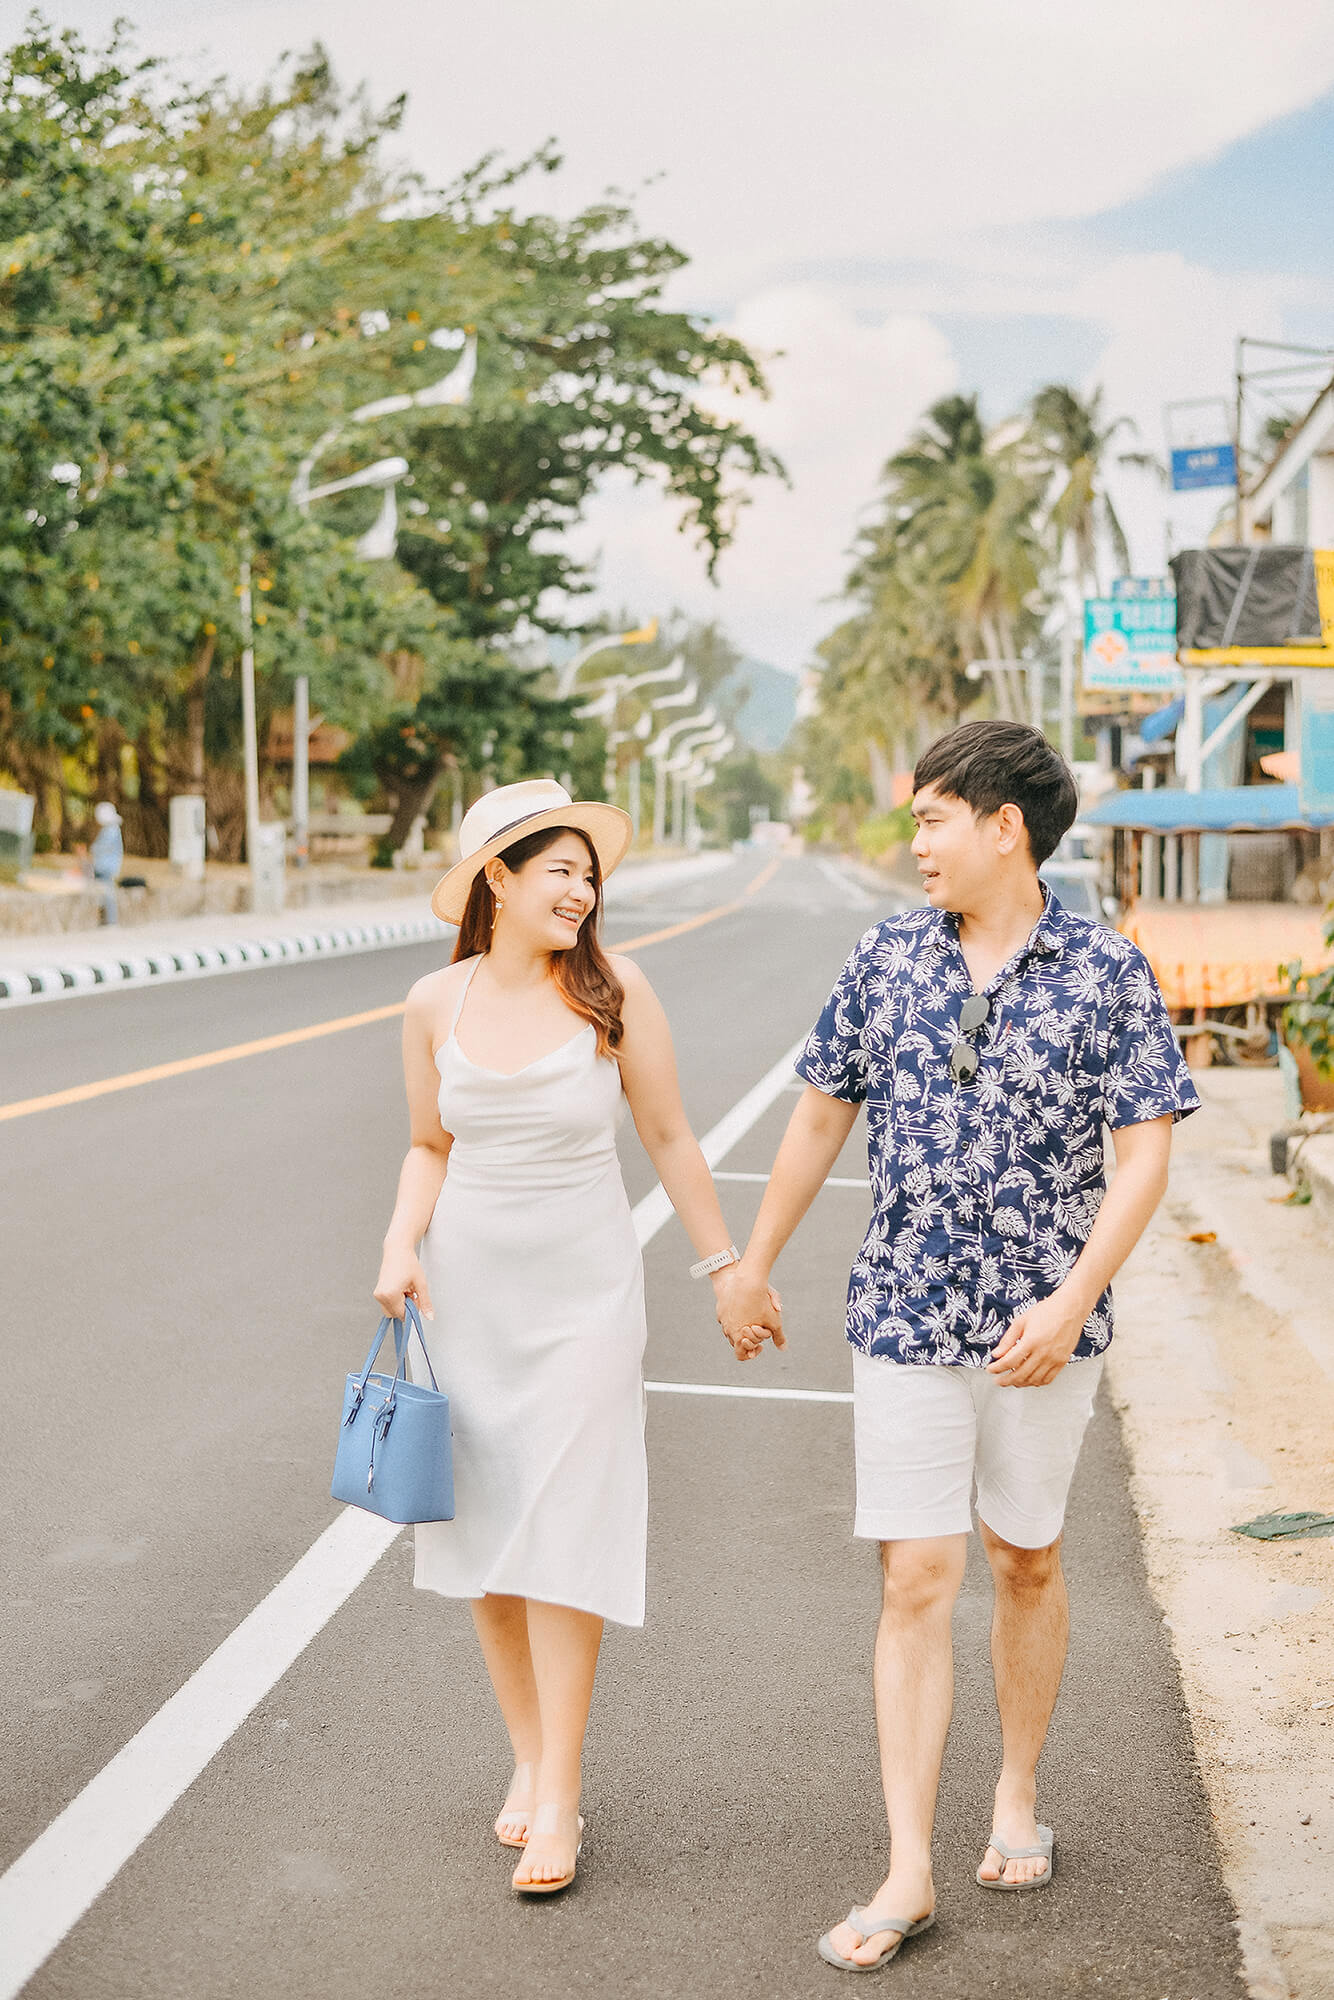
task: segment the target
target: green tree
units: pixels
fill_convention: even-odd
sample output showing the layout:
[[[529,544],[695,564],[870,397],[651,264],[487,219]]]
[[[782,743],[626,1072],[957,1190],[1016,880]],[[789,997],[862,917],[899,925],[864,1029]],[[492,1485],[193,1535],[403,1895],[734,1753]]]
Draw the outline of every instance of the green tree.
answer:
[[[71,755],[135,738],[144,791],[203,785],[206,764],[232,747],[209,728],[226,713],[210,684],[238,651],[236,579],[243,542],[253,547],[258,575],[261,650],[276,667],[309,672],[324,710],[357,721],[381,680],[382,621],[350,550],[301,520],[287,500],[296,448],[338,392],[367,345],[338,315],[337,297],[389,195],[369,164],[374,146],[395,120],[362,118],[351,133],[321,61],[297,68],[284,92],[152,95],[153,65],[127,65],[117,44],[99,55],[36,21],[0,68],[0,385],[7,420],[0,461],[0,715],[6,757],[37,790],[52,790]],[[322,345],[304,324],[316,285],[335,331]],[[316,350],[324,372],[284,364]]]
[[[786,789],[781,760],[775,756],[764,757],[749,748],[734,753],[718,764],[715,781],[698,796],[701,818],[728,841],[747,839],[752,829],[752,808],[771,819],[781,818]]]
[[[732,536],[748,479],[780,470],[776,462],[743,427],[712,412],[711,397],[728,384],[762,385],[757,363],[739,343],[692,315],[665,310],[660,299],[667,280],[686,260],[671,244],[638,236],[626,208],[600,204],[569,221],[517,211],[509,197],[520,169],[470,176],[446,196],[459,228],[478,237],[478,373],[466,420],[447,425],[390,419],[384,433],[413,465],[412,516],[399,537],[398,560],[450,613],[454,630],[471,645],[505,654],[539,634],[571,630],[573,609],[592,581],[563,540],[608,475],[661,484],[711,567]],[[418,740],[437,747],[411,778],[396,775],[394,839],[402,838],[452,754],[450,738],[425,711],[414,720]],[[718,636],[672,628],[662,643],[690,644],[700,672],[728,672],[736,659]],[[648,647],[636,671],[655,663]]]

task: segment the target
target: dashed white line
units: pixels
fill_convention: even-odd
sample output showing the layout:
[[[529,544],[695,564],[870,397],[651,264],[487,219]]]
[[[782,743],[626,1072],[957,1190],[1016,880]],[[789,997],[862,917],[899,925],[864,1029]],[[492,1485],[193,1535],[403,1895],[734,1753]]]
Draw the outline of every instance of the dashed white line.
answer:
[[[712,1176],[717,1181],[762,1184],[767,1184],[771,1176],[766,1173],[715,1170]],[[821,1185],[827,1187],[869,1191],[871,1184],[869,1179],[829,1176]]]
[[[645,1388],[650,1392],[667,1394],[762,1400],[783,1400],[824,1403],[852,1403],[852,1391],[834,1391],[797,1388],[646,1381]]]
[[[817,866],[826,879],[843,893],[847,905],[854,909],[869,909],[875,906],[876,899],[863,888],[860,884],[843,872],[834,861],[824,858],[817,858]]]

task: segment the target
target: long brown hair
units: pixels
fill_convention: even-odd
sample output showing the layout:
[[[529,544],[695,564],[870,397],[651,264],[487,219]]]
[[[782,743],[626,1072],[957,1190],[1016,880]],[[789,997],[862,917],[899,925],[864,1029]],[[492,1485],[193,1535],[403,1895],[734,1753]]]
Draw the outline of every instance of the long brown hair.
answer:
[[[572,948],[551,953],[551,975],[570,1010],[595,1027],[599,1057],[612,1056],[623,1039],[622,1009],[625,992],[601,946],[599,935],[603,904],[602,873],[598,854],[589,837],[575,827],[546,827],[516,841],[497,856],[514,873],[566,834],[578,836],[590,854],[596,903],[584,921]],[[483,870],[474,878],[458,933],[453,963],[485,954],[490,950],[494,911],[493,896]]]

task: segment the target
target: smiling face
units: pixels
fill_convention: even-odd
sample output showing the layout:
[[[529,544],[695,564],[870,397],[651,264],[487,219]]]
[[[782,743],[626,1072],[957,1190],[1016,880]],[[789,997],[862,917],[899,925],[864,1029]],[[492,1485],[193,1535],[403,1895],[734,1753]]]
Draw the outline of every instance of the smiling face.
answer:
[[[561,831],[550,844],[512,870],[498,859],[488,864],[486,874],[501,907],[498,926],[503,925],[508,934],[547,952],[569,950],[577,941],[582,927],[597,905],[597,882],[591,850],[581,834]]]
[[[1002,875],[1019,865],[1033,866],[1023,815],[1018,806],[1003,804],[995,814],[978,816],[965,801],[926,784],[914,796],[912,809],[918,827],[911,845],[928,902],[935,908],[968,914],[987,905]]]

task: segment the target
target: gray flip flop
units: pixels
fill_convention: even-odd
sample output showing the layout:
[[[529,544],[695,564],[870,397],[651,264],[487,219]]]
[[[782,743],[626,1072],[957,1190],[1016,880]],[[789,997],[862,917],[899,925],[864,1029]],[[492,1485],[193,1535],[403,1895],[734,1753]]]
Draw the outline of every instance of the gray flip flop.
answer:
[[[817,1948],[822,1960],[840,1969],[856,1973],[874,1971],[886,1964],[897,1955],[906,1939],[928,1930],[935,1922],[934,1911],[916,1922],[855,1907],[850,1911],[846,1921],[858,1934],[862,1943],[880,1931],[894,1931],[900,1934],[895,1943],[872,1962],[862,1963],[845,1957],[834,1948],[827,1932],[818,1939]]]
[[[1037,1858],[1046,1858],[1047,1866],[1045,1873],[1026,1882],[1008,1882],[1003,1879],[991,1880],[983,1877],[979,1869],[976,1879],[980,1887],[987,1890],[1014,1893],[1045,1888],[1051,1881],[1053,1869],[1054,1834],[1051,1828],[1039,1824],[1038,1829],[1039,1841],[1037,1845],[1015,1848],[1009,1846],[992,1832],[988,1844],[1004,1861]]]

